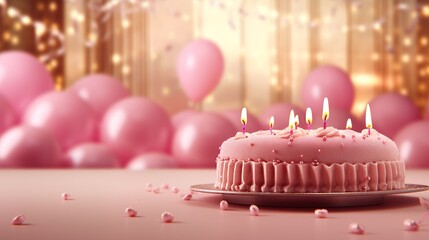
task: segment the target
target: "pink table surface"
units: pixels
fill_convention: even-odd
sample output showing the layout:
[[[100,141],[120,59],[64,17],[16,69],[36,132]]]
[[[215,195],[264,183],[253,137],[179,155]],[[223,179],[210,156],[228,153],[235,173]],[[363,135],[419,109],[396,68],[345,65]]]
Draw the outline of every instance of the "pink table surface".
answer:
[[[214,182],[215,170],[152,170],[137,172],[122,170],[2,170],[0,174],[0,239],[155,239],[259,239],[418,239],[429,239],[429,220],[416,232],[403,231],[403,220],[407,218],[419,219],[425,211],[419,204],[418,196],[429,198],[429,192],[424,192],[387,197],[384,204],[377,206],[329,209],[329,218],[325,219],[314,218],[313,209],[274,208],[260,207],[260,217],[250,216],[247,206],[231,205],[229,211],[220,211],[219,206],[220,196],[203,194],[195,194],[191,201],[181,200],[181,193],[175,194],[168,190],[163,190],[158,194],[147,192],[144,185],[149,182],[158,187],[165,183],[177,187],[186,192],[190,185]],[[429,170],[407,170],[407,183],[429,184]],[[348,225],[352,222],[360,222],[366,229],[366,235],[353,235],[348,233]],[[27,220],[25,225],[17,226],[10,225],[11,218],[19,214],[24,214]],[[168,224],[162,223],[160,217],[163,211],[170,211],[175,217],[175,222]],[[134,218],[127,217],[124,211],[127,206],[138,210],[138,217]],[[75,200],[65,201],[60,197],[63,192],[69,192]]]

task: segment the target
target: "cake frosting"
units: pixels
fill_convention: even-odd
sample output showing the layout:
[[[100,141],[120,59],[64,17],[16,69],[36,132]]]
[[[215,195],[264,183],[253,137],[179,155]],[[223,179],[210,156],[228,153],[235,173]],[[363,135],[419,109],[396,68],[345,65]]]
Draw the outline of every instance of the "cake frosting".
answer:
[[[235,191],[270,192],[345,192],[402,189],[405,185],[405,167],[404,162],[399,160],[399,153],[396,145],[392,140],[373,129],[369,135],[366,128],[361,133],[351,130],[341,130],[331,127],[308,130],[297,128],[291,132],[289,128],[281,130],[265,131],[260,131],[252,133],[239,133],[227,140],[221,145],[219,154],[216,160],[217,176],[215,184],[216,189]]]

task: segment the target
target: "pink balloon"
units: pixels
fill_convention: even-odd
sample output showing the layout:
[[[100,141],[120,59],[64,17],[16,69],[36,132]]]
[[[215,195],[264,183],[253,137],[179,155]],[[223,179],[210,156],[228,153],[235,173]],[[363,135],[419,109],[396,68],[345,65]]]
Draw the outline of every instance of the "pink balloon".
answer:
[[[346,127],[347,119],[350,118],[352,122],[352,129],[356,131],[361,132],[365,127],[365,125],[363,121],[359,118],[357,118],[349,112],[342,109],[330,108],[330,111],[329,118],[327,121],[327,126],[332,126],[338,129],[346,129]],[[315,128],[323,127],[322,112],[322,110],[314,112],[313,113],[313,122],[311,126],[312,129],[317,129]],[[306,129],[307,125],[305,122],[305,117],[301,120],[303,121],[301,127]]]
[[[67,156],[70,160],[72,167],[77,168],[116,168],[120,166],[120,162],[113,153],[111,153],[109,149],[103,144],[93,143],[84,143],[76,146],[71,149],[67,152]]]
[[[400,129],[409,124],[420,119],[421,118],[419,109],[417,107],[410,98],[401,95],[397,93],[387,93],[378,96],[372,100],[369,104],[370,104],[373,126],[376,130],[390,138],[394,137]],[[362,117],[362,119],[365,119],[365,112]]]
[[[181,86],[190,100],[197,102],[201,101],[204,98],[217,86],[222,77],[224,66],[224,61],[222,53],[218,46],[210,40],[202,39],[197,39],[187,44],[183,50],[182,50],[178,59],[176,68]]]
[[[40,168],[45,167],[45,168],[58,166],[61,155],[59,145],[52,135],[42,129],[28,126],[18,126],[10,129],[3,134],[0,139],[0,166],[9,168],[14,167],[25,167]]]
[[[428,134],[429,132],[429,121],[418,121],[410,124],[398,132],[396,136],[395,141],[398,147],[401,160],[405,161],[407,168],[429,168],[429,160],[428,156],[429,142]]]
[[[174,129],[177,129],[179,125],[183,123],[185,121],[190,117],[195,115],[199,113],[198,111],[192,110],[185,110],[180,112],[179,112],[175,114],[171,117],[171,121]]]
[[[185,122],[179,126],[173,138],[172,149],[172,154],[177,160],[180,165],[186,167],[199,168],[197,167],[210,168],[215,167],[215,161],[219,152],[219,148],[223,141],[235,135],[237,129],[229,121],[219,114],[213,113],[201,113],[190,118]]]
[[[220,113],[224,116],[224,117],[228,119],[234,126],[237,132],[242,131],[241,113],[241,109],[236,109],[234,110],[228,110]],[[247,111],[247,117],[246,132],[253,132],[265,129],[261,124],[258,118],[249,111]],[[267,125],[268,127],[268,123],[267,121]]]
[[[42,63],[41,63],[33,56],[24,52],[16,51],[8,51],[0,54],[0,92],[11,105],[12,109],[20,116],[34,99],[43,93],[53,90],[53,79]]]
[[[148,153],[136,156],[128,163],[127,168],[127,169],[132,170],[142,170],[154,168],[174,168],[178,166],[176,160],[171,156],[164,153],[158,152],[154,152],[152,153]]]
[[[290,111],[294,110],[295,115],[299,115],[301,127],[303,123],[304,125],[305,119],[305,113],[303,109],[302,111],[302,108],[292,104],[286,103],[277,103],[267,108],[264,113],[261,114],[259,118],[263,129],[269,129],[269,121],[271,116],[274,116],[274,129],[283,129],[288,127]]]
[[[169,143],[172,130],[170,119],[165,110],[155,103],[143,97],[130,97],[119,101],[110,108],[106,113],[102,121],[100,131],[101,139],[119,158],[123,166],[133,157],[139,154],[154,151],[159,151],[164,152],[168,150]]]
[[[94,139],[95,127],[95,114],[92,108],[77,96],[67,92],[51,92],[43,95],[36,99],[28,108],[23,118],[23,123],[30,126],[39,127],[46,129],[49,132],[58,140],[63,150],[65,150],[79,143],[89,141]]]
[[[70,91],[76,94],[90,105],[94,109],[98,119],[101,119],[105,112],[111,105],[119,100],[129,96],[129,93],[121,83],[120,81],[108,75],[102,74],[93,74],[84,77],[71,86]]]
[[[6,130],[17,123],[18,121],[18,117],[14,111],[11,107],[9,103],[1,96],[0,97],[0,134],[1,134]]]
[[[315,109],[322,106],[324,98],[328,96],[330,107],[350,111],[354,100],[355,91],[351,80],[349,74],[338,67],[329,65],[325,65],[317,68],[310,72],[310,73],[305,80],[302,89],[302,98],[304,105]]]

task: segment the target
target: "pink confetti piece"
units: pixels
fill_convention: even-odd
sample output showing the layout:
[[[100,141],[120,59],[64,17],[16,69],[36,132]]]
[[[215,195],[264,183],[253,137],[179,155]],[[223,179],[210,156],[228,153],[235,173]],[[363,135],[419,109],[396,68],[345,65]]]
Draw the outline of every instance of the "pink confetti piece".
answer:
[[[319,218],[327,218],[328,216],[328,210],[326,209],[316,209],[314,212],[315,216]]]
[[[136,217],[137,215],[137,211],[131,208],[126,208],[125,211],[129,217]]]
[[[192,194],[187,194],[182,197],[183,200],[188,201],[192,199]]]
[[[167,212],[163,212],[161,216],[161,220],[165,223],[169,223],[173,222],[174,218],[174,217],[171,213]]]
[[[160,187],[163,189],[169,189],[170,188],[169,184],[164,184]]]
[[[179,193],[180,191],[180,189],[176,187],[172,187],[171,190],[173,193]]]
[[[357,223],[351,223],[349,226],[349,233],[356,234],[364,234],[365,232],[365,230],[363,226]]]
[[[23,215],[20,215],[16,216],[16,217],[12,219],[11,224],[14,225],[21,225],[23,224],[25,220],[25,216]]]
[[[61,197],[62,197],[63,200],[70,200],[71,199],[71,195],[67,193],[62,193]]]
[[[152,191],[153,193],[158,194],[160,193],[160,189],[157,187],[155,188],[153,188]]]
[[[223,210],[227,210],[229,206],[227,201],[223,200],[222,200],[219,205],[220,209]]]
[[[255,205],[251,205],[249,209],[251,215],[254,216],[259,216],[259,208]]]
[[[419,224],[415,221],[411,219],[405,219],[403,223],[405,230],[410,231],[418,231],[419,229]]]

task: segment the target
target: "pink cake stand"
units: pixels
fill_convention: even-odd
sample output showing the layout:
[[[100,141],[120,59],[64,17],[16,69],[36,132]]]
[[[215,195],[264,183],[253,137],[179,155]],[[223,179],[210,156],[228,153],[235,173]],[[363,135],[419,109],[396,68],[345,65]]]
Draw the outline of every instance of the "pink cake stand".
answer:
[[[256,192],[239,192],[219,190],[215,189],[213,183],[209,184],[202,184],[190,186],[192,191],[202,193],[223,195],[222,198],[230,203],[246,205],[251,205],[253,204],[262,206],[285,207],[339,207],[362,206],[382,204],[386,195],[388,195],[418,192],[429,190],[429,186],[416,184],[406,184],[405,189],[395,190],[376,191],[354,192],[344,192],[322,193],[278,193]]]

